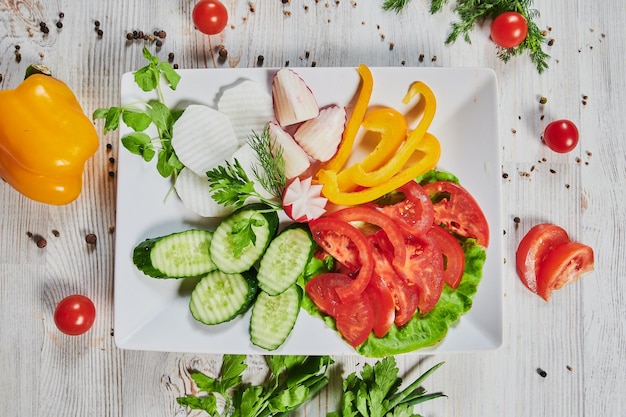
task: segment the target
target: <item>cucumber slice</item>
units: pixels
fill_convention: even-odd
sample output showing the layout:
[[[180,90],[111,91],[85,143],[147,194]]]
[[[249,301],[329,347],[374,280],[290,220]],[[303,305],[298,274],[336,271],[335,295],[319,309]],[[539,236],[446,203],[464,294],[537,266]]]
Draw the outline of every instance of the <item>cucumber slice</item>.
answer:
[[[200,280],[192,292],[190,302],[190,310],[194,318],[202,323],[211,325],[230,321],[247,310],[257,296],[258,288],[255,277],[249,272],[242,274],[229,274],[216,270],[208,274]]]
[[[212,262],[209,250],[213,236],[212,232],[194,229],[181,232],[173,233],[165,236],[147,239],[136,246],[133,252],[133,263],[146,275],[156,278],[181,278],[199,276],[216,269],[216,265]]]
[[[261,291],[258,296],[252,309],[250,324],[250,339],[253,344],[267,350],[275,350],[283,344],[293,329],[299,313],[302,297],[302,291],[299,286],[293,285],[279,295],[273,296]]]
[[[261,257],[276,234],[278,227],[278,216],[275,210],[264,204],[258,203],[244,206],[227,217],[219,224],[214,233],[210,248],[210,256],[219,270],[228,273],[239,273],[249,270]],[[245,234],[245,230],[253,234],[245,238],[245,245],[238,244],[237,238]],[[236,234],[243,229],[244,233]]]
[[[288,228],[281,232],[269,245],[265,253],[261,259],[257,276],[259,286],[262,290],[271,295],[278,295],[294,284],[299,277],[303,275],[306,267],[312,255],[315,245],[309,231],[302,226],[298,226]]]

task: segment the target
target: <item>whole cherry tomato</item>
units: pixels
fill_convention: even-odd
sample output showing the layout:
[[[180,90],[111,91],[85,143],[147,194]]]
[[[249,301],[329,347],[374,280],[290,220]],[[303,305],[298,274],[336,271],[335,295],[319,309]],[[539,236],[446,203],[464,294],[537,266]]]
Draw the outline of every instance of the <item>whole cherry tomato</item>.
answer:
[[[562,153],[566,153],[571,151],[577,146],[579,138],[579,133],[575,124],[568,120],[562,119],[551,122],[547,125],[543,134],[543,139],[546,145],[555,152]]]
[[[497,45],[503,48],[514,48],[520,45],[526,38],[528,31],[528,25],[524,16],[517,12],[505,12],[497,16],[494,20],[491,27],[491,38]]]
[[[228,22],[228,13],[226,8],[223,3],[218,0],[200,0],[194,7],[192,14],[193,23],[198,31],[210,35],[214,35],[220,33],[226,26]]]
[[[60,301],[55,310],[54,315],[54,320],[57,327],[61,332],[70,335],[79,335],[88,331],[92,326],[95,320],[96,310],[92,301],[85,296],[76,294],[67,297]]]

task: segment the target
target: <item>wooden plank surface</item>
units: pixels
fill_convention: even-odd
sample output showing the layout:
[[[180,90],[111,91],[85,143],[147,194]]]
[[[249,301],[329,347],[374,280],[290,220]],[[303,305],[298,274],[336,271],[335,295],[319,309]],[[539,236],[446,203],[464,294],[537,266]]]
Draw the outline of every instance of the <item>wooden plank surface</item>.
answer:
[[[44,62],[74,90],[86,112],[118,104],[120,75],[142,65],[141,48],[146,42],[125,40],[128,30],[167,31],[162,48],[148,42],[149,49],[163,58],[172,51],[180,68],[255,67],[263,55],[263,67],[352,66],[486,67],[496,70],[499,90],[500,128],[503,180],[504,303],[506,312],[503,347],[494,352],[404,357],[398,359],[403,375],[412,379],[439,360],[447,363],[424,384],[429,391],[442,391],[449,396],[419,407],[424,416],[626,416],[626,395],[622,389],[626,374],[626,217],[622,202],[626,191],[625,101],[626,85],[623,69],[626,11],[621,1],[536,2],[541,14],[538,23],[552,39],[550,69],[540,76],[525,55],[503,65],[488,38],[489,24],[476,27],[470,44],[443,45],[451,21],[458,19],[447,6],[442,14],[429,15],[429,0],[414,0],[401,15],[381,11],[379,1],[256,1],[226,0],[231,24],[220,36],[207,37],[195,31],[191,19],[192,2],[135,0],[96,2],[76,0],[0,0],[0,88],[15,88],[29,63]],[[84,190],[78,201],[66,207],[47,207],[21,197],[5,183],[0,183],[0,387],[1,416],[182,416],[188,413],[176,404],[175,398],[193,390],[187,369],[194,368],[216,374],[220,357],[205,355],[123,351],[115,347],[113,336],[113,266],[116,178],[109,175],[117,167],[108,160],[118,156],[117,134],[102,135],[98,153],[87,163]],[[532,225],[545,221],[560,224],[575,239],[593,246],[596,256],[596,272],[561,290],[549,304],[527,291],[515,275],[514,254],[519,240]],[[59,299],[76,291],[92,297],[99,312],[93,329],[84,337],[72,338],[58,334],[51,316]],[[541,144],[540,135],[548,120],[566,118],[576,121],[582,138],[577,150],[560,156]],[[340,388],[339,376],[360,368],[365,359],[355,356],[335,358],[340,364],[328,389],[296,415],[319,416],[336,409]],[[256,378],[263,374],[262,357],[255,357],[248,376]],[[228,50],[227,60],[219,61],[216,49],[223,44]],[[91,232],[99,237],[96,245],[87,244],[84,237]],[[40,249],[30,234],[45,238],[48,245]],[[51,29],[45,36],[38,27],[43,20]],[[62,30],[55,27],[60,12],[64,13]],[[99,21],[103,36],[96,34],[94,21]],[[537,103],[540,96],[548,97],[545,106]],[[547,371],[543,379],[536,369]],[[18,44],[21,60],[15,58]]]

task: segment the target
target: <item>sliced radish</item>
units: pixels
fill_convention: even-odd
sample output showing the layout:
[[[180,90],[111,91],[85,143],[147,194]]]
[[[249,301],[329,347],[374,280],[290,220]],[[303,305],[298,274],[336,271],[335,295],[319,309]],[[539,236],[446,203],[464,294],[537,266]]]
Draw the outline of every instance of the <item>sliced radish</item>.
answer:
[[[233,207],[227,207],[216,202],[211,196],[212,192],[206,175],[199,175],[188,168],[183,168],[177,177],[175,185],[175,189],[181,201],[185,207],[197,214],[204,217],[222,217],[228,215],[233,211]]]
[[[233,87],[224,90],[217,104],[218,110],[229,117],[235,133],[240,144],[241,145],[245,144],[253,131],[260,134],[268,122],[274,120],[274,114],[272,97],[268,92],[257,83],[250,80],[246,80]]]
[[[319,115],[315,118],[307,121],[300,125],[294,135],[296,142],[312,157],[322,162],[326,162],[334,156],[341,141],[346,121],[346,113],[345,108],[335,105],[331,105],[320,110]]]
[[[308,177],[302,180],[298,176],[286,187],[283,199],[283,209],[290,218],[297,222],[307,222],[321,217],[326,211],[327,199],[321,196],[322,185],[316,184],[312,184],[312,177]]]
[[[208,106],[194,104],[188,106],[173,127],[172,145],[179,160],[198,175],[204,176],[207,171],[227,160],[238,148],[239,144],[228,116]]]
[[[310,166],[310,160],[307,154],[295,141],[291,135],[275,123],[269,123],[269,132],[271,139],[272,137],[274,147],[279,146],[282,148],[282,155],[285,161],[285,173],[287,180],[298,176],[305,172]]]
[[[288,126],[314,118],[319,114],[319,107],[313,94],[302,78],[292,70],[283,67],[276,73],[272,84],[272,88],[274,111],[276,118],[281,126]]]

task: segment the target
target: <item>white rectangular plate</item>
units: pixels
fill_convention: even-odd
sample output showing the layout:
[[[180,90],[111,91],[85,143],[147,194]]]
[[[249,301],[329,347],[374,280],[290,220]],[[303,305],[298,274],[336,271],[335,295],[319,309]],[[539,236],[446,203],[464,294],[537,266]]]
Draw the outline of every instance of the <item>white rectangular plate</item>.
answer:
[[[486,350],[497,349],[502,344],[503,321],[501,194],[501,172],[496,77],[489,69],[437,68],[402,68],[371,68],[375,85],[369,106],[386,105],[402,111],[402,99],[411,83],[418,80],[425,82],[433,91],[437,99],[437,111],[429,131],[439,139],[443,151],[437,168],[454,173],[479,202],[489,222],[491,239],[483,276],[471,310],[452,327],[443,341],[434,347],[415,351],[420,354]],[[159,176],[153,163],[147,163],[123,148],[119,150],[114,304],[116,345],[125,349],[223,354],[265,354],[270,353],[251,344],[248,335],[249,313],[228,323],[215,326],[206,326],[194,320],[189,312],[188,305],[191,288],[180,280],[161,280],[148,277],[139,272],[132,263],[133,247],[145,239],[200,226],[210,227],[216,223],[199,217],[184,208],[174,193],[164,200],[172,186],[171,182]],[[214,69],[180,70],[182,78],[177,90],[163,89],[169,107],[180,107],[194,102],[214,106],[222,88],[244,79],[256,81],[271,91],[271,81],[276,69],[251,68],[247,69]],[[331,355],[355,354],[354,350],[320,320],[302,310],[293,332],[275,354]],[[293,68],[310,86],[320,106],[332,104],[349,105],[357,91],[360,79],[355,68]],[[156,97],[141,91],[135,84],[131,72],[123,76],[121,86],[121,105]],[[120,137],[131,131],[122,124],[120,128]]]

